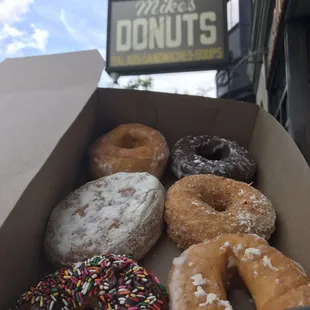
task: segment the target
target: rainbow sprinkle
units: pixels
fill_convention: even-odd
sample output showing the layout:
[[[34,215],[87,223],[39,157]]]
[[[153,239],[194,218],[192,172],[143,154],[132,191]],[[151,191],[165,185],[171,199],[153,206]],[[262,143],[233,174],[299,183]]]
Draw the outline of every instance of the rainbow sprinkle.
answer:
[[[83,262],[78,263],[68,268],[63,268],[44,278],[36,287],[32,287],[25,293],[21,296],[14,309],[19,310],[23,309],[58,310],[58,309],[65,310],[78,309],[86,306],[90,309],[119,310],[137,310],[142,309],[159,310],[167,308],[167,294],[165,289],[154,275],[138,265],[130,256],[108,254],[103,256],[96,256]]]

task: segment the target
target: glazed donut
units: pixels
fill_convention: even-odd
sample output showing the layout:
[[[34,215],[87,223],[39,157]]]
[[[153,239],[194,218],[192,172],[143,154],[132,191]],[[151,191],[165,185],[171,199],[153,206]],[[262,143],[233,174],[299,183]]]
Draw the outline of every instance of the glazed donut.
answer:
[[[159,178],[161,178],[165,170],[169,154],[169,149],[165,138],[156,130],[141,124],[132,123],[119,126],[105,135],[97,139],[89,148],[90,168],[90,173],[94,178],[98,178],[120,172],[147,172]]]
[[[194,175],[185,177],[177,182],[169,188],[166,199],[165,208],[165,218],[167,225],[167,231],[170,238],[176,243],[179,248],[184,249],[194,244],[204,242],[205,240],[212,239],[222,234],[235,233],[254,233],[268,240],[275,229],[276,214],[274,208],[269,200],[261,193],[256,189],[247,184],[230,179],[213,175]]]
[[[271,246],[262,238],[256,235],[246,234],[229,234],[223,235],[208,242],[192,246],[175,259],[169,275],[168,284],[168,291],[170,298],[170,310],[220,309],[233,310],[226,296],[227,285],[226,280],[230,273],[237,271],[252,295],[257,310],[282,310],[304,305],[310,305],[310,281],[301,266]]]
[[[187,175],[206,174],[212,174],[229,178],[248,183],[253,181],[256,171],[256,165],[249,153],[245,148],[239,146],[237,142],[215,136],[201,135],[196,136],[188,136],[181,139],[175,144],[171,152],[171,160],[172,158],[171,168],[176,177],[180,179]]]
[[[46,255],[53,264],[57,267],[65,266],[92,256],[108,252],[118,254],[134,254],[134,259],[139,260],[146,254],[159,238],[162,232],[164,223],[164,207],[165,191],[158,179],[147,173],[118,173],[113,175],[92,181],[74,191],[64,199],[52,210],[45,234],[44,246]]]
[[[97,256],[76,264],[67,268],[63,268],[47,276],[40,281],[36,287],[32,287],[20,297],[13,310],[37,310],[41,309],[52,310],[68,310],[74,309],[78,310],[103,309],[107,310],[116,309],[121,310],[125,309],[129,310],[148,309],[167,309],[167,295],[164,288],[159,282],[156,276],[141,267],[129,257],[110,254],[112,255]]]

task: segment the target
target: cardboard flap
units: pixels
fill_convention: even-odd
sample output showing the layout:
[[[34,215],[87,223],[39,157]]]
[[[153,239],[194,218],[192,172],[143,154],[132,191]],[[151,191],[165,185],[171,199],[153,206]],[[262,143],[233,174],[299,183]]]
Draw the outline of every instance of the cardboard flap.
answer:
[[[104,62],[100,54],[97,50],[89,50],[91,51],[74,52],[61,54],[47,55],[35,57],[30,57],[7,59],[0,63],[0,94],[11,92],[17,92],[50,89],[60,89],[86,84],[91,84],[95,90],[99,82],[104,65]]]
[[[307,246],[310,242],[310,228],[309,224],[310,212],[310,192],[309,188],[310,180],[310,169],[306,161],[293,140],[279,123],[268,113],[261,109],[258,114],[252,139],[250,149],[258,165],[258,169],[256,185],[272,202],[276,208],[277,216],[277,227],[275,233],[271,239],[278,249],[291,258],[303,265],[307,273],[310,274],[310,252]]]
[[[0,228],[13,209],[16,203],[30,182],[39,171],[54,149],[59,141],[80,113],[96,89],[105,63],[97,50],[90,51],[16,59],[8,59],[0,64],[0,168]]]

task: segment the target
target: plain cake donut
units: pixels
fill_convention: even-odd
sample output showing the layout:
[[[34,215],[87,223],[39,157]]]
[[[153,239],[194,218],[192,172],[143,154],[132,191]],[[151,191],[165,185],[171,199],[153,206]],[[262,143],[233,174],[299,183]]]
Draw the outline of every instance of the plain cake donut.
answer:
[[[64,266],[91,256],[109,252],[117,254],[132,254],[136,260],[140,260],[158,240],[162,232],[164,221],[163,217],[164,207],[165,191],[158,179],[147,173],[118,173],[113,175],[92,181],[74,191],[56,205],[50,216],[45,235],[44,246],[46,255],[55,266]]]
[[[254,178],[256,170],[256,165],[249,152],[235,141],[218,137],[217,136],[201,135],[194,136],[190,135],[179,140],[174,146],[171,152],[171,168],[173,172],[178,179],[188,175],[207,174],[212,174],[229,178],[248,183],[252,182]]]
[[[261,192],[247,184],[230,179],[213,175],[195,175],[185,177],[177,182],[169,188],[166,199],[165,208],[165,218],[167,225],[167,231],[170,238],[176,243],[179,248],[184,249],[194,244],[204,242],[205,240],[212,239],[222,234],[235,233],[254,233],[268,240],[275,229],[276,214],[274,208],[271,203]]]
[[[169,149],[165,138],[161,133],[154,129],[144,125],[135,123],[121,125],[99,138],[91,145],[88,152],[90,161],[90,173],[94,178],[98,178],[120,172],[147,172],[159,178],[161,178],[165,170],[169,155]]]
[[[244,234],[223,235],[208,242],[192,246],[175,259],[169,275],[168,286],[168,291],[170,299],[170,310],[232,310],[232,307],[227,299],[226,290],[228,288],[226,280],[237,271],[241,277],[252,296],[257,310],[285,310],[301,306],[310,306],[310,280],[301,266],[297,263],[269,245],[265,240],[256,235]]]
[[[123,310],[152,309],[161,310],[168,309],[167,295],[165,289],[159,282],[158,278],[152,273],[140,266],[129,257],[122,255],[107,254],[107,255],[96,256],[68,267],[63,268],[43,278],[37,285],[32,287],[20,297],[15,306],[12,310],[37,310],[41,309],[52,310],[69,310],[74,309],[79,310],[102,309],[109,310],[114,309]]]

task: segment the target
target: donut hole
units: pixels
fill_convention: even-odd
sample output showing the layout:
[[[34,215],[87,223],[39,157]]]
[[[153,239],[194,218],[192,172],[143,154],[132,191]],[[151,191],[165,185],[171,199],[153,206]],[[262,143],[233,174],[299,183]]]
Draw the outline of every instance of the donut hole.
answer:
[[[230,150],[228,146],[225,142],[212,140],[207,144],[209,145],[204,145],[197,148],[196,150],[196,154],[201,157],[208,160],[223,160],[227,158],[230,154]]]
[[[117,144],[116,146],[126,149],[134,149],[141,146],[146,145],[145,141],[143,139],[133,136],[129,134],[123,136]]]
[[[218,212],[222,212],[226,211],[229,204],[229,201],[225,199],[221,196],[220,195],[216,195],[204,194],[202,197],[202,201],[207,204],[212,208]]]

